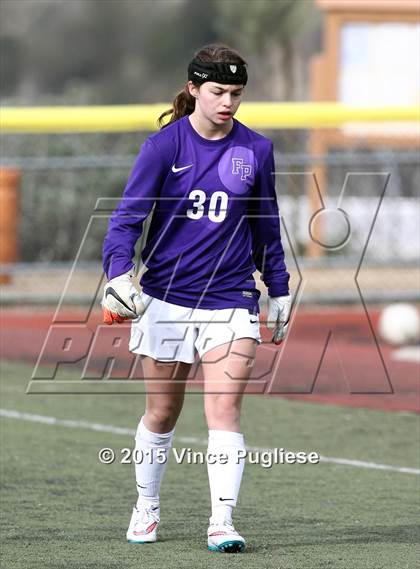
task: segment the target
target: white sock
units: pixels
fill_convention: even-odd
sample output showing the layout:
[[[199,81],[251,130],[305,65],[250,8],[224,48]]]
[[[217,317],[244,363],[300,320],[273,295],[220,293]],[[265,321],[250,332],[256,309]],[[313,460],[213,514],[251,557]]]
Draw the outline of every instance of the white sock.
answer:
[[[218,460],[207,461],[207,466],[210,489],[212,509],[212,515],[210,519],[210,523],[218,523],[224,520],[231,522],[233,509],[236,505],[240,487],[244,466],[244,458],[238,458],[238,450],[245,451],[244,437],[241,433],[221,430],[209,430],[209,436],[207,453],[219,456],[222,454],[227,456],[227,462],[224,464]]]
[[[159,506],[159,491],[162,479],[169,456],[169,452],[172,445],[172,440],[175,429],[167,433],[154,433],[148,430],[144,423],[144,416],[142,416],[137,428],[135,439],[135,453],[137,450],[137,462],[135,464],[135,471],[138,495],[137,508],[153,505],[154,506]],[[140,462],[141,456],[144,457]]]

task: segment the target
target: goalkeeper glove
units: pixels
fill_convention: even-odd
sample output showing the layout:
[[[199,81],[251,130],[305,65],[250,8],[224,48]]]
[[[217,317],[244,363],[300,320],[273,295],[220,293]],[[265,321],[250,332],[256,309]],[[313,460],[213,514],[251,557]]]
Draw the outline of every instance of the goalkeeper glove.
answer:
[[[101,304],[103,311],[103,322],[111,326],[115,322],[120,323],[127,319],[136,319],[144,313],[145,307],[141,299],[138,291],[134,286],[131,279],[132,275],[131,271],[111,279],[105,284],[103,296]]]
[[[268,305],[267,328],[274,329],[272,340],[272,342],[278,345],[283,341],[287,331],[291,307],[291,295],[275,297],[269,297],[268,301]]]

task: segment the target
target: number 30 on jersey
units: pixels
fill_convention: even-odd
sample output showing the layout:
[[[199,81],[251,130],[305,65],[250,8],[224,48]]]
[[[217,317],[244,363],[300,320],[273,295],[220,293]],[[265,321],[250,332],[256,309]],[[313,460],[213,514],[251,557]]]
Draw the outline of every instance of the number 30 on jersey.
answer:
[[[220,223],[226,218],[228,199],[228,195],[223,191],[214,191],[208,203],[208,210],[206,213],[205,208],[207,197],[206,193],[202,190],[196,189],[191,191],[188,197],[194,201],[191,208],[187,210],[186,214],[188,218],[196,220],[200,219],[203,215],[207,215],[209,220],[216,223]]]

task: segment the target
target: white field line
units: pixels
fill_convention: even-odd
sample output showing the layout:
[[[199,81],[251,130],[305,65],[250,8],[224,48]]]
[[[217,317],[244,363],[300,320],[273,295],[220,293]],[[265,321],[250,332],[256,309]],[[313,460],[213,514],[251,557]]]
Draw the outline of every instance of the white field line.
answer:
[[[59,426],[73,428],[77,428],[99,432],[105,432],[120,435],[128,435],[135,436],[135,429],[118,427],[111,425],[89,422],[81,420],[67,420],[54,417],[21,412],[14,410],[0,409],[0,417],[45,424],[53,426]],[[321,462],[354,467],[420,475],[420,469],[401,467],[372,462],[363,461],[319,455]],[[174,441],[185,444],[194,444],[202,446],[207,446],[207,440],[194,437],[189,437],[175,436]],[[247,446],[247,450],[252,451],[261,452],[273,450],[268,448]]]
[[[391,354],[391,358],[398,361],[404,361],[409,362],[420,363],[420,346],[407,346],[394,350]]]

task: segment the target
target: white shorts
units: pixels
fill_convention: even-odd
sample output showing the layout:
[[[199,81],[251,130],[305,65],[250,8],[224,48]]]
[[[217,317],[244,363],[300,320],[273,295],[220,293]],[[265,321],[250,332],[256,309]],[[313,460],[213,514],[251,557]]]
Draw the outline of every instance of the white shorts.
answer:
[[[238,339],[247,337],[255,339],[258,343],[262,342],[260,334],[259,316],[251,313],[245,308],[231,308],[216,310],[187,308],[154,298],[142,292],[141,297],[147,309],[141,317],[132,321],[129,348],[131,352],[148,356],[160,361],[169,362],[179,361],[187,363],[194,363],[196,351],[201,359],[210,349],[223,344],[227,344],[227,354],[231,342]]]

